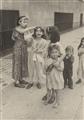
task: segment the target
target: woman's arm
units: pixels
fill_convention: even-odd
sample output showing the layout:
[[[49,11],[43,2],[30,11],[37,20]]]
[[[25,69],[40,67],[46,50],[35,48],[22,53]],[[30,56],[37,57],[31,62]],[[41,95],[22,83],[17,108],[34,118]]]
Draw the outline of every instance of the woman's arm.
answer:
[[[12,34],[12,40],[16,41],[18,37],[18,33],[15,29]]]

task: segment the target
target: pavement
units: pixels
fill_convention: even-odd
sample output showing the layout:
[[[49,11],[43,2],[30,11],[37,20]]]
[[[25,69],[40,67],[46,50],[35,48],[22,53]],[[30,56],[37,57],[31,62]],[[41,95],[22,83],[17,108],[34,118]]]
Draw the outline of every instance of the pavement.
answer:
[[[1,100],[2,100],[0,105],[1,105],[0,113],[1,115],[1,120],[41,120],[80,120],[84,120],[84,112],[83,114],[84,108],[84,83],[77,85],[75,83],[77,80],[77,71],[78,63],[77,48],[78,44],[79,46],[80,40],[83,36],[84,38],[84,27],[83,27],[63,34],[61,36],[61,42],[64,48],[68,45],[72,45],[74,48],[74,54],[75,58],[74,67],[74,76],[73,74],[74,89],[72,90],[68,88],[66,88],[61,91],[60,92],[60,103],[61,103],[58,109],[54,109],[53,110],[52,105],[44,105],[41,100],[44,95],[45,95],[46,91],[45,85],[45,81],[41,81],[42,83],[42,89],[38,90],[35,85],[33,88],[32,88],[28,90],[24,88],[15,88],[13,84],[14,81],[11,76],[12,76],[12,56],[11,54],[1,58],[0,61],[0,86]]]

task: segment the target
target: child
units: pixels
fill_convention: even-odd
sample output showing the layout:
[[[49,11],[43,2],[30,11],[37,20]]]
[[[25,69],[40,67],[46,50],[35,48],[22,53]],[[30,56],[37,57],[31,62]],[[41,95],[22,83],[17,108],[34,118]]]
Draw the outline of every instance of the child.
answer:
[[[46,28],[47,37],[50,41],[50,45],[58,45],[60,49],[60,54],[61,52],[60,56],[64,56],[64,51],[60,42],[60,34],[58,28],[55,26],[51,26]],[[47,92],[48,94],[49,91],[50,95],[51,93],[53,97],[53,89],[51,91],[47,88]],[[42,99],[42,100],[46,100],[47,98],[47,94],[46,94]],[[52,103],[54,100],[54,98],[52,97],[51,98],[49,102],[50,103]]]
[[[53,92],[54,100],[53,107],[57,107],[59,103],[59,91],[64,87],[63,72],[63,65],[62,67],[63,56],[61,57],[59,57],[61,53],[60,52],[60,47],[57,45],[50,45],[48,49],[48,57],[49,57],[46,62],[46,85],[49,90],[47,94],[47,99],[43,102],[46,104],[48,104],[50,99],[51,99],[52,95],[49,91],[52,91],[53,88],[53,90],[54,94]]]
[[[13,77],[15,81],[15,86],[20,88],[24,88],[26,83],[27,85],[28,83],[28,82],[24,80],[28,77],[27,59],[27,46],[26,42],[24,38],[25,37],[24,35],[26,34],[23,34],[27,31],[28,27],[27,28],[28,22],[28,18],[24,16],[21,16],[18,20],[18,25],[14,30],[12,36],[12,38],[15,42],[13,50],[13,70],[12,74],[13,72]]]
[[[67,46],[65,50],[66,53],[66,57],[65,55],[63,62],[64,60],[64,68],[63,72],[64,82],[64,88],[68,85],[69,88],[72,89],[73,89],[73,82],[72,78],[73,72],[73,66],[74,58],[73,54],[74,50],[72,46]]]
[[[78,82],[77,80],[76,84],[81,83],[84,78],[84,36],[81,40],[80,45],[78,47],[78,54],[79,58],[78,71]]]
[[[27,87],[27,89],[31,88],[33,85],[33,79],[36,80],[36,85],[38,89],[42,89],[41,88],[40,80],[43,78],[44,78],[43,70],[44,66],[44,59],[47,52],[47,48],[49,43],[44,39],[45,37],[44,31],[41,27],[37,27],[34,29],[33,40],[32,48],[33,54],[33,61],[34,65],[33,70],[33,77],[30,83]]]

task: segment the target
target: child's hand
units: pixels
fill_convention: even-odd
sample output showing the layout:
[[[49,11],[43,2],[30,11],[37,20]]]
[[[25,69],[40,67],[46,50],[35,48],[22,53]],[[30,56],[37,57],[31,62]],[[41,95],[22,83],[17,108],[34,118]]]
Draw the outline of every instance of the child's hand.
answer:
[[[52,63],[51,66],[50,64],[46,70],[47,73],[51,72],[54,66],[53,65]]]
[[[52,64],[56,67],[59,67],[59,62],[55,62]]]

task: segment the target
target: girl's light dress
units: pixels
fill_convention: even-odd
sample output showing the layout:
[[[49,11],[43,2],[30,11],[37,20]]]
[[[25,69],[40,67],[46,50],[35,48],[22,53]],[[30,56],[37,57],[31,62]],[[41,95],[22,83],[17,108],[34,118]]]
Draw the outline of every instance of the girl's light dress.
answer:
[[[63,71],[57,69],[56,67],[53,67],[51,71],[46,73],[46,85],[48,89],[53,89],[51,88],[56,89],[63,89],[64,87],[64,82],[63,75]],[[58,61],[53,61],[53,59],[49,58],[46,62],[46,68],[48,68],[48,66],[52,64],[54,62],[60,65],[58,66],[63,70],[63,62],[60,63],[60,59],[59,57]]]
[[[84,47],[80,47],[82,48],[79,48],[78,53],[79,58],[78,69],[78,79],[82,79],[80,80],[84,79]]]
[[[46,39],[40,38],[42,39],[38,41],[37,39],[33,39],[32,49],[33,53],[33,62],[37,64],[37,68],[35,68],[35,65],[33,69],[34,74],[33,78],[34,80],[38,79],[38,77],[41,79],[44,79],[45,78],[44,71],[44,62],[47,54],[47,50],[49,45],[49,41],[45,40]],[[35,73],[38,73],[39,76],[36,76],[38,75]]]

